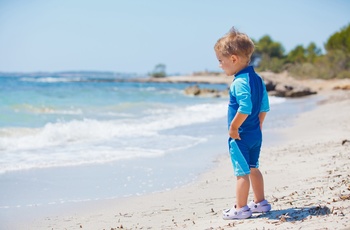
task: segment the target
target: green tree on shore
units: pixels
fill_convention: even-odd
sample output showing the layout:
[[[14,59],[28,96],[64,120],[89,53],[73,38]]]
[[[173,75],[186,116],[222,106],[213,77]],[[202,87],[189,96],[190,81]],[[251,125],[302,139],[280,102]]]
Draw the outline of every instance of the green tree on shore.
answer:
[[[253,55],[254,57],[258,57],[260,60],[258,65],[258,69],[269,70],[274,72],[278,72],[283,66],[284,62],[283,57],[283,53],[285,52],[284,48],[281,44],[281,43],[273,41],[271,37],[267,35],[264,35],[255,45],[256,47]]]
[[[286,58],[286,61],[290,63],[302,63],[306,61],[306,51],[302,45],[298,45],[298,46],[289,52]]]
[[[325,45],[325,49],[327,50],[326,61],[324,61],[331,69],[330,73],[332,77],[345,78],[350,78],[350,24],[338,32],[337,32],[330,37]]]
[[[342,50],[346,53],[349,54],[350,52],[350,23],[348,26],[343,28],[341,31],[337,32],[330,37],[325,45],[325,47],[327,51]]]
[[[167,65],[159,63],[161,64],[157,64],[154,68],[153,73],[152,71],[149,75],[152,77],[157,78],[162,78],[166,77],[166,66]]]
[[[313,41],[312,43],[310,43],[308,47],[306,49],[306,61],[310,63],[314,63],[317,57],[321,55],[322,53],[320,47],[319,49]]]
[[[311,43],[305,48],[301,45],[297,46],[288,53],[284,55],[284,47],[278,42],[274,41],[267,35],[263,36],[258,42],[255,42],[256,48],[253,58],[255,59],[259,58],[260,60],[257,65],[257,69],[260,71],[267,71],[280,72],[286,70],[296,77],[309,78],[322,78],[326,79],[335,78],[350,78],[350,24],[337,32],[330,36],[324,47],[327,53],[322,54],[321,49],[317,47],[315,43]]]

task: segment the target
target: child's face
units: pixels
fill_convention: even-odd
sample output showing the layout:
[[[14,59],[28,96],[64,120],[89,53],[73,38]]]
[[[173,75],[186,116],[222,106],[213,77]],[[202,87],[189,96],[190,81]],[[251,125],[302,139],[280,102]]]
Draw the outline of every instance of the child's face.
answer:
[[[219,67],[224,71],[227,76],[231,76],[237,73],[237,60],[235,56],[235,55],[230,56],[228,57],[224,56],[220,53],[216,51],[216,55],[219,62]]]

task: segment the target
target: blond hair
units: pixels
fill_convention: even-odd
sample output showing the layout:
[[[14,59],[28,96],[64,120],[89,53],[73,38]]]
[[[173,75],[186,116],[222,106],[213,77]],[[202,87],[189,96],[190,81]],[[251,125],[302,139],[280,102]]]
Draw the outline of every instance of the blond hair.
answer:
[[[216,43],[214,47],[215,51],[221,53],[223,56],[228,57],[234,55],[235,55],[246,58],[249,62],[252,54],[253,54],[255,46],[254,45],[253,41],[245,34],[238,31],[233,27],[232,27],[230,31],[225,35],[219,39]]]

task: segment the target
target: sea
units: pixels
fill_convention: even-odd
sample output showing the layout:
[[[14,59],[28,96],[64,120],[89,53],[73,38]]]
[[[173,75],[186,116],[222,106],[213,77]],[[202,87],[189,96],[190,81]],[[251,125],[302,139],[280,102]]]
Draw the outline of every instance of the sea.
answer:
[[[137,82],[132,79],[143,77],[135,74],[127,74],[103,72],[62,72],[58,73],[0,73],[0,215],[8,211],[41,206],[53,206],[64,203],[71,203],[142,195],[159,191],[165,191],[192,183],[203,172],[215,166],[215,161],[220,155],[227,154],[227,97],[191,96],[185,94],[184,89],[196,83],[171,83]],[[272,145],[280,140],[281,136],[273,134],[276,129],[290,125],[294,117],[317,104],[315,99],[287,99],[270,96],[271,110],[267,116],[264,128],[264,146]],[[227,84],[199,84],[200,88],[227,90]]]

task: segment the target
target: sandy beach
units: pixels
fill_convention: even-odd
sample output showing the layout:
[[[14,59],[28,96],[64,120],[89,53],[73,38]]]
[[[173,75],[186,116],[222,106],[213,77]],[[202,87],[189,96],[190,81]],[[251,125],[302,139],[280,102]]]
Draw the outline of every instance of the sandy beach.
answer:
[[[302,113],[295,120],[287,121],[293,125],[277,130],[278,135],[282,136],[284,140],[280,145],[262,149],[260,170],[264,173],[266,198],[272,203],[272,211],[265,214],[256,214],[250,219],[234,221],[224,221],[221,214],[223,209],[232,207],[234,201],[235,179],[228,154],[219,158],[214,168],[202,174],[195,182],[177,189],[129,198],[82,202],[74,204],[61,205],[58,210],[47,212],[42,210],[29,220],[20,222],[15,225],[17,229],[144,229],[350,229],[350,118],[350,90],[332,90],[333,85],[328,82],[310,81],[308,84],[319,89],[319,96],[323,98],[315,109]]]

